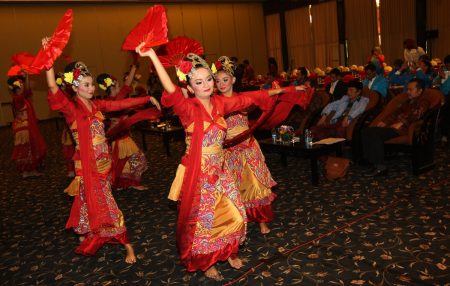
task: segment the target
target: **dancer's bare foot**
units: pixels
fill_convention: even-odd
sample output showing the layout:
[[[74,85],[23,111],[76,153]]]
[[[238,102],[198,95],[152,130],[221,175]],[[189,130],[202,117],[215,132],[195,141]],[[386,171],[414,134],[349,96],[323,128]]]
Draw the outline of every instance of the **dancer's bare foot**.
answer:
[[[134,253],[134,250],[131,244],[125,244],[125,248],[127,253],[125,260],[126,263],[132,264],[136,262],[136,257]]]
[[[234,259],[230,257],[229,256],[228,261],[229,263],[232,268],[239,269],[243,266],[243,264],[242,260],[238,257],[234,258]]]
[[[131,186],[130,188],[137,190],[142,191],[148,190],[148,187],[141,185],[137,185],[139,186]]]
[[[222,281],[224,278],[221,274],[215,267],[216,266],[211,266],[209,269],[204,272],[204,275],[208,278],[212,279],[216,281]]]
[[[270,233],[271,230],[270,229],[266,223],[261,223],[259,224],[260,226],[260,230],[262,234],[266,234]]]

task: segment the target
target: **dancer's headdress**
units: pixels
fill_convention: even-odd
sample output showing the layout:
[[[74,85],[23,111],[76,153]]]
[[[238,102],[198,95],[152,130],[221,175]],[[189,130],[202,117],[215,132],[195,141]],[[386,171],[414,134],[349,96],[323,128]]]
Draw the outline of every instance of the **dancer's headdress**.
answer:
[[[213,73],[213,74],[217,74],[220,71],[224,71],[229,74],[233,76],[234,76],[235,67],[235,63],[228,58],[227,56],[221,56],[212,64],[211,69]]]
[[[64,71],[64,80],[65,82],[77,87],[79,86],[80,82],[84,77],[88,76],[92,76],[89,71],[86,65],[82,62],[74,62],[68,65],[67,65]]]
[[[176,68],[177,74],[178,79],[182,82],[187,82],[189,78],[191,78],[193,73],[199,68],[204,68],[206,69],[212,74],[211,70],[209,66],[204,59],[197,55],[193,53],[189,53],[180,63]]]

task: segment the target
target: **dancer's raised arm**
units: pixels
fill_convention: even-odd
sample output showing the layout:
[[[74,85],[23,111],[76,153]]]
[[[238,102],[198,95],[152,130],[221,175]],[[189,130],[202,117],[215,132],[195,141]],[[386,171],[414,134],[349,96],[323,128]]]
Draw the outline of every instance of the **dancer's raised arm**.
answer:
[[[136,52],[142,57],[148,56],[152,62],[154,66],[160,80],[166,92],[171,93],[175,92],[176,87],[172,81],[171,80],[167,72],[163,66],[162,65],[158,57],[153,49],[149,49],[148,51],[144,52],[141,51],[141,47],[145,44],[142,44],[137,47],[136,48]]]
[[[55,94],[58,90],[59,88],[57,84],[55,79],[55,75],[53,66],[48,70],[46,70],[46,76],[48,87],[52,94]]]

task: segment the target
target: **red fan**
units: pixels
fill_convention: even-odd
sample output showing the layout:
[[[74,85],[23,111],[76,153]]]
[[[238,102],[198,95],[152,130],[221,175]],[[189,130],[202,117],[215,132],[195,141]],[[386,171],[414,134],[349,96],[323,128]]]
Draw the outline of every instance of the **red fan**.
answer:
[[[16,65],[21,65],[30,66],[34,59],[34,57],[32,54],[25,52],[20,52],[11,56],[11,58],[12,62]]]
[[[159,58],[161,62],[164,67],[178,66],[182,60],[187,54],[192,53],[199,55],[203,54],[204,49],[201,44],[197,41],[193,39],[184,36],[180,36],[173,39],[167,44],[165,49],[166,55],[160,55]]]
[[[44,69],[48,69],[52,67],[55,60],[60,56],[70,37],[72,26],[73,14],[71,9],[66,11],[63,17],[60,21],[53,34],[49,40],[45,43],[36,56],[35,59],[31,65],[33,67],[40,70]]]
[[[8,70],[7,75],[8,76],[16,76],[21,74],[22,73],[22,69],[19,65],[15,65],[13,66]]]
[[[143,51],[148,51],[152,47],[164,44],[168,42],[167,33],[168,32],[167,25],[167,19],[164,7],[160,5],[156,5],[150,8],[149,8],[143,20],[140,21],[127,36],[122,46],[122,50],[129,50],[134,51],[136,47],[142,43],[146,44],[140,49]]]
[[[33,62],[35,57],[31,54],[26,52],[19,52],[10,57],[14,64],[8,71],[8,75],[10,76],[15,75],[19,75],[25,72],[31,75],[35,75],[39,74],[39,70],[35,68],[31,67],[32,62]]]

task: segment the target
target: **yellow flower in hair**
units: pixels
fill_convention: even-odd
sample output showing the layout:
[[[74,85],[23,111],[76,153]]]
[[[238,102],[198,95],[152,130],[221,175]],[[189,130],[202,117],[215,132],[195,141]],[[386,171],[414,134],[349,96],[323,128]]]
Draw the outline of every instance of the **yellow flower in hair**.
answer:
[[[112,79],[108,77],[109,78],[105,78],[104,81],[106,85],[106,88],[110,87],[112,85],[113,81]]]
[[[73,81],[73,72],[66,72],[68,73],[64,73],[64,81],[70,83],[74,82]]]
[[[211,70],[213,74],[216,74],[217,73],[217,69],[214,63],[213,63],[211,67]]]
[[[141,79],[142,75],[136,73],[134,77],[135,80],[139,81]]]
[[[101,84],[99,84],[99,86],[102,90],[106,90],[107,89],[105,85]]]
[[[21,87],[21,82],[18,80],[17,80],[13,82],[13,86],[20,87]]]
[[[62,83],[62,78],[57,78],[56,80],[56,84],[59,85],[63,84]]]
[[[185,73],[184,75],[184,73],[179,70],[181,69],[177,69],[177,73],[176,71],[177,76],[180,81],[185,81],[187,80],[186,75]]]

